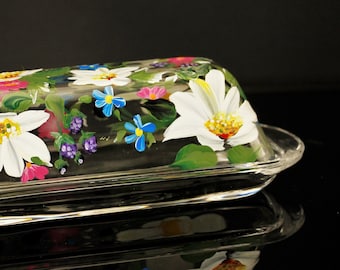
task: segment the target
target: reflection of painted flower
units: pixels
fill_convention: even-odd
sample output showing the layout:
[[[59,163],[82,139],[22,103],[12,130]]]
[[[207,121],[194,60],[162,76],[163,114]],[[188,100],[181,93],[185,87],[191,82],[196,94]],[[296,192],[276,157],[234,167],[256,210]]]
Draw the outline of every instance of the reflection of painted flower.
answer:
[[[48,173],[49,172],[47,167],[30,163],[31,162],[26,162],[26,164],[25,168],[21,177],[21,182],[25,183],[27,181],[35,179],[35,178],[40,180],[45,179],[45,177]]]
[[[102,108],[103,113],[106,117],[110,117],[112,114],[115,105],[116,108],[121,108],[125,106],[126,104],[126,100],[120,97],[114,97],[114,91],[112,87],[113,86],[106,86],[104,89],[104,93],[98,90],[93,90],[93,96],[96,100],[94,105],[98,108]]]
[[[38,131],[39,137],[43,138],[47,138],[52,139],[54,138],[51,133],[53,132],[57,132],[64,133],[68,134],[70,131],[69,129],[65,128],[61,120],[57,119],[57,118],[53,112],[46,110],[46,114],[47,113],[50,115],[48,120],[42,125],[38,128]]]
[[[163,87],[155,86],[153,87],[144,87],[140,89],[137,93],[137,96],[147,99],[154,100],[161,98],[167,93],[165,88]]]
[[[71,70],[71,72],[74,76],[67,79],[74,80],[74,84],[79,85],[93,84],[99,86],[104,86],[113,85],[122,86],[126,85],[131,82],[131,78],[127,78],[132,74],[132,72],[139,68],[137,67],[122,67],[113,69],[109,69],[104,67],[100,67],[95,70]]]
[[[0,82],[5,81],[17,80],[21,78],[22,77],[26,76],[31,75],[43,69],[35,69],[33,70],[16,71],[6,72],[0,72]]]
[[[47,121],[49,114],[40,110],[28,110],[17,115],[16,113],[0,113],[0,172],[3,168],[8,175],[15,177],[21,177],[24,170],[24,160],[31,162],[33,157],[37,157],[47,165],[50,165],[50,153],[45,143],[37,136],[29,132],[37,128]]]
[[[223,73],[218,70],[210,70],[206,76],[205,81],[201,79],[196,79],[190,80],[189,85],[193,92],[177,92],[171,95],[170,99],[175,105],[177,111],[180,116],[168,127],[164,133],[164,141],[181,138],[191,137],[196,136],[200,144],[209,146],[216,151],[224,149],[225,142],[232,146],[249,143],[255,140],[259,134],[256,125],[257,117],[249,102],[245,100],[240,106],[240,95],[237,87],[232,87],[225,95],[225,79]]]
[[[193,64],[194,57],[172,57],[174,58],[169,58],[168,61],[169,63],[173,64],[177,67],[184,66],[189,66]]]
[[[126,122],[124,126],[126,130],[133,134],[130,135],[125,137],[125,142],[128,144],[135,142],[135,147],[137,151],[142,152],[145,150],[146,145],[144,132],[153,132],[157,129],[154,123],[149,122],[145,124],[142,123],[141,118],[139,114],[138,114],[133,117],[134,125],[130,122]]]
[[[227,269],[234,270],[252,270],[258,262],[260,253],[257,249],[253,251],[240,251],[234,252],[227,256],[227,252],[223,251],[217,252],[211,257],[203,261],[199,270],[212,270],[210,269],[219,270]]]
[[[27,87],[28,83],[29,82],[17,80],[12,80],[10,81],[0,81],[0,91],[10,91],[23,89]]]

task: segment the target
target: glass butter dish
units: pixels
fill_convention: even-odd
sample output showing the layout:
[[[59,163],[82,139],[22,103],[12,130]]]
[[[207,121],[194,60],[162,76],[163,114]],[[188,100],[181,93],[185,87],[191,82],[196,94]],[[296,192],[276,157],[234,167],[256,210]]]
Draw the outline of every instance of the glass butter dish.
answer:
[[[238,82],[228,70],[209,59],[200,57],[173,57],[171,58],[84,65],[69,67],[0,72],[0,225],[7,225],[55,219],[94,215],[178,204],[235,199],[255,194],[271,182],[277,174],[298,162],[305,150],[302,140],[288,131],[261,123]],[[92,199],[94,194],[98,194],[98,199],[84,200],[88,194]],[[61,201],[65,206],[60,208]]]

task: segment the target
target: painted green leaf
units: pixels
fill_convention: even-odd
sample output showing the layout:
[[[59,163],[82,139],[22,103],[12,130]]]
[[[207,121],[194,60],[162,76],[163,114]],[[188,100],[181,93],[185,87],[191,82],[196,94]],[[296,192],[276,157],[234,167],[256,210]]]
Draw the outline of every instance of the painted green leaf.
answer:
[[[22,77],[21,79],[28,82],[29,83],[27,88],[28,90],[33,89],[38,89],[42,87],[44,87],[45,83],[47,83],[51,86],[54,86],[56,81],[54,78],[65,75],[70,71],[70,67],[62,67],[64,68],[46,69],[42,70],[33,74]]]
[[[217,165],[217,156],[215,152],[211,148],[207,146],[198,145],[194,144],[188,144],[180,149],[176,156],[175,161],[170,165],[174,167],[179,167],[182,169],[193,169],[211,167]]]
[[[45,161],[44,163],[39,157],[35,156],[31,158],[31,160],[34,164],[41,165],[45,165]]]
[[[155,74],[148,72],[145,70],[140,70],[142,71],[135,72],[131,75],[130,76],[131,79],[138,82],[146,82],[150,81],[154,78]]]
[[[80,97],[79,98],[79,102],[86,104],[90,104],[92,101],[92,97],[89,95],[84,95]]]
[[[238,145],[227,150],[227,156],[231,164],[232,163],[236,164],[239,163],[243,163],[252,162],[256,161],[257,157],[256,151],[249,147],[241,145]]]
[[[51,94],[49,96],[48,94],[45,100],[46,109],[47,109],[53,112],[57,119],[61,122],[63,122],[64,112],[64,101],[60,96]]]
[[[9,94],[5,95],[3,99],[2,100],[2,105],[4,109],[8,111],[21,112],[26,110],[29,109],[32,104],[32,99],[28,93],[22,92],[16,92],[18,93]]]

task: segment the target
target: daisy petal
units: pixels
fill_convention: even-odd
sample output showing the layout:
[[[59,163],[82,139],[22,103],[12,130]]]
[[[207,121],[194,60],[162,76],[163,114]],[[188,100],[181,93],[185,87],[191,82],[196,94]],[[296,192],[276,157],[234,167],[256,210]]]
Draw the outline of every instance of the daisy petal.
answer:
[[[15,150],[15,148],[11,143],[10,141],[5,142],[7,143],[2,142],[2,152],[5,157],[4,161],[3,159],[4,165],[4,169],[6,173],[10,176],[15,177],[19,177],[21,176],[24,169],[24,162],[22,159]]]
[[[38,157],[44,162],[49,163],[51,159],[50,153],[46,145],[42,139],[33,134],[28,132],[23,132],[20,136],[12,138],[11,142],[14,148],[21,158],[22,158],[30,162],[32,157]]]
[[[33,130],[37,128],[47,121],[50,115],[50,114],[44,111],[40,110],[29,110],[21,113],[17,115],[15,121],[17,121],[20,125],[22,131],[29,131]]]

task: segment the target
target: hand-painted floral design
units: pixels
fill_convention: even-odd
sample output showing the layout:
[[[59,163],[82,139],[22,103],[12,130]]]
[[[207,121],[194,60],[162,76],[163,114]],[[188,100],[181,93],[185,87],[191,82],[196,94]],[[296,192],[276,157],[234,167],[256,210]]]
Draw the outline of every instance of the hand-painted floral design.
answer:
[[[123,98],[114,96],[114,91],[112,87],[113,86],[107,86],[104,88],[104,92],[102,92],[98,90],[93,90],[92,94],[95,99],[95,106],[98,108],[103,108],[102,110],[103,114],[107,117],[111,116],[115,106],[117,108],[121,108],[126,105],[126,101]]]
[[[17,177],[21,177],[23,173],[25,165],[24,161],[32,162],[32,157],[37,157],[47,165],[50,165],[51,155],[44,141],[40,138],[29,132],[37,128],[47,121],[49,114],[41,110],[29,110],[19,114],[13,113],[0,113],[0,172],[3,168],[8,176]]]
[[[153,155],[171,145],[171,156],[162,158],[162,165],[183,170],[212,167],[222,161],[231,164],[237,164],[262,160],[262,149],[263,135],[258,130],[257,117],[236,80],[228,71],[207,58],[183,56],[116,63],[99,63],[49,69],[40,69],[5,72],[0,72],[0,172],[7,175],[4,179],[9,177],[18,178],[23,182],[34,180],[55,178],[61,175],[75,175],[79,173],[77,166],[82,166],[86,174],[96,173],[103,167],[105,171],[117,168],[95,163],[98,155],[98,160],[106,158],[112,153],[112,165],[115,158],[120,156],[119,148],[127,155],[136,152],[123,150],[133,144],[136,151],[146,155]],[[142,162],[149,160],[147,156]]]
[[[240,97],[239,90],[235,87],[231,87],[226,94],[225,78],[221,71],[213,69],[206,76],[205,81],[201,79],[196,79],[190,80],[189,85],[193,92],[176,92],[170,96],[170,100],[175,104],[176,110],[180,116],[165,130],[163,142],[173,139],[192,137],[196,136],[200,144],[209,146],[216,151],[225,150],[225,143],[232,146],[249,143],[255,140],[258,136],[258,131],[256,126],[257,116],[247,100],[240,105]]]
[[[131,82],[131,78],[127,78],[132,74],[132,72],[139,68],[135,66],[130,67],[122,67],[113,69],[109,69],[105,67],[100,67],[94,70],[81,70],[83,69],[75,70],[71,70],[71,74],[75,75],[68,78],[70,80],[74,80],[74,85],[83,85],[92,84],[98,86],[106,86],[111,85],[120,86],[124,86]]]
[[[140,89],[137,93],[137,97],[138,95],[139,97],[151,100],[155,100],[164,97],[167,93],[166,89],[163,87],[157,86],[153,86],[155,87],[144,87]]]
[[[53,138],[52,133],[59,132],[59,131],[63,133],[69,133],[70,131],[69,129],[65,128],[61,120],[61,119],[56,118],[55,114],[53,112],[46,110],[46,114],[47,113],[50,115],[47,121],[38,128],[38,134],[40,138],[54,139]]]
[[[130,122],[126,122],[124,126],[126,130],[133,134],[131,134],[125,137],[125,142],[128,144],[135,142],[135,147],[138,152],[142,152],[145,151],[146,145],[146,140],[144,132],[145,133],[153,133],[156,129],[156,128],[155,124],[150,122],[143,124],[141,118],[142,117],[138,114],[133,117],[134,125]]]
[[[35,70],[30,70],[16,71],[4,72],[0,72],[0,82],[6,81],[17,80],[21,78],[22,77],[34,74],[35,73],[42,70],[43,69],[33,69]]]
[[[10,91],[24,89],[27,87],[28,83],[29,82],[17,80],[11,80],[9,81],[1,81],[0,84],[0,91]]]
[[[48,168],[45,166],[38,165],[30,163],[31,162],[26,162],[26,164],[25,168],[21,177],[21,182],[25,183],[29,181],[34,179],[43,180],[49,172]]]
[[[193,65],[195,57],[173,57],[168,59],[168,63],[175,65],[177,67],[183,67]]]

